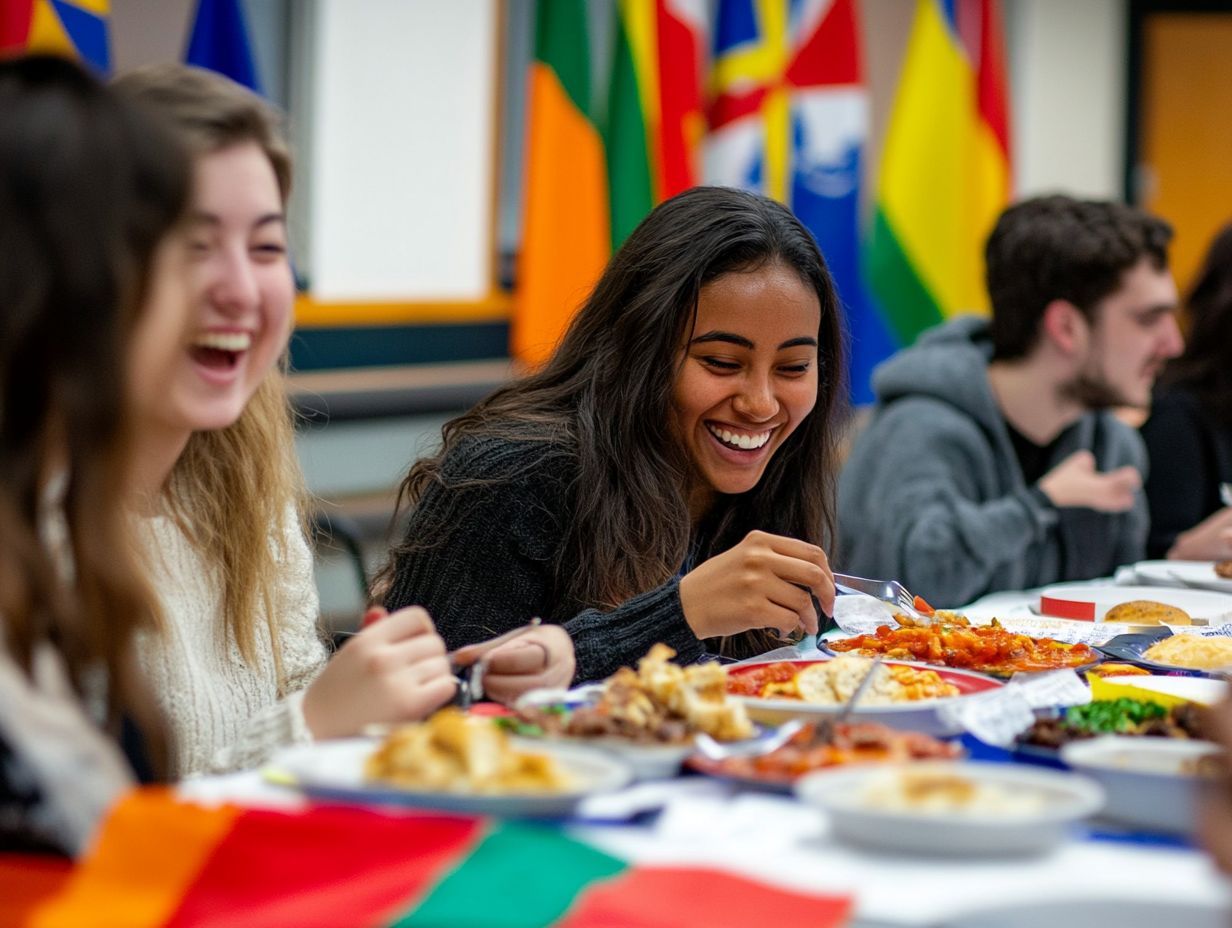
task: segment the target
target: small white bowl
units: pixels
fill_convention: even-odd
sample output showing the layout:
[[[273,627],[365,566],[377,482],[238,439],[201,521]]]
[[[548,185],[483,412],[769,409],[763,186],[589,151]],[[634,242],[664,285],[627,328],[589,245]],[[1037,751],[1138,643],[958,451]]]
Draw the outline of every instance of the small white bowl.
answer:
[[[1208,755],[1220,754],[1221,748],[1209,742],[1166,738],[1106,736],[1100,738],[1071,742],[1061,748],[1061,759],[1065,764],[1097,780],[1104,788],[1108,799],[1102,817],[1148,830],[1187,835],[1194,832],[1197,819],[1196,803],[1204,778],[1182,772],[1182,765]]]
[[[916,853],[933,856],[1022,855],[1045,852],[1064,840],[1070,824],[1096,813],[1103,804],[1103,791],[1097,783],[1074,774],[1010,764],[941,761],[845,769],[809,774],[796,783],[796,791],[802,800],[827,812],[835,836],[854,844],[902,853]],[[932,812],[886,807],[870,795],[879,787],[891,785],[900,777],[924,774],[954,776],[1013,798],[1010,809]],[[1012,808],[1012,804],[1035,793],[1039,800],[1038,808]]]

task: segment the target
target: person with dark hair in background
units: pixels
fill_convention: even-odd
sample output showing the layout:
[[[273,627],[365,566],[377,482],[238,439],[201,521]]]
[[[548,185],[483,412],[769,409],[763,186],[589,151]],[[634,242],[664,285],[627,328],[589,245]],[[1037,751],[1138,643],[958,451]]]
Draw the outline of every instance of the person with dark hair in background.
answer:
[[[1232,510],[1221,496],[1221,484],[1232,483],[1232,224],[1214,238],[1186,303],[1191,327],[1184,353],[1165,368],[1154,396],[1149,417],[1141,429],[1149,454],[1150,470],[1146,485],[1151,521],[1147,556],[1216,561],[1232,559]]]
[[[831,541],[836,443],[845,397],[840,309],[830,275],[812,237],[786,208],[768,199],[731,189],[701,187],[684,192],[655,208],[615,255],[543,370],[500,390],[445,427],[441,452],[413,466],[400,491],[410,505],[409,526],[376,587],[388,608],[420,603],[430,610],[449,647],[470,643],[538,616],[567,630],[576,648],[577,679],[597,679],[636,661],[657,641],[670,645],[681,662],[697,661],[712,648],[744,656],[773,648],[782,633],[818,630],[818,608],[831,609],[834,589],[823,547]]]
[[[44,56],[0,62],[0,443],[0,843],[0,850],[81,852],[110,803],[135,780],[116,743],[126,746],[137,773],[157,773],[164,758],[162,725],[133,668],[132,637],[155,619],[122,504],[131,491],[128,416],[134,394],[164,386],[143,377],[183,338],[188,303],[182,283],[188,255],[177,225],[188,196],[188,160],[169,135],[70,61]]]
[[[956,319],[922,335],[917,344],[882,364],[873,375],[877,402],[870,425],[857,439],[840,480],[839,503],[843,569],[864,576],[895,578],[929,601],[959,605],[992,591],[1029,588],[1057,581],[1101,576],[1144,555],[1148,513],[1140,489],[1147,458],[1138,433],[1113,417],[1113,406],[1146,406],[1158,370],[1183,347],[1174,314],[1178,296],[1166,262],[1171,228],[1161,220],[1124,205],[1054,195],[1026,200],[1004,210],[986,244],[986,276],[993,317]]]

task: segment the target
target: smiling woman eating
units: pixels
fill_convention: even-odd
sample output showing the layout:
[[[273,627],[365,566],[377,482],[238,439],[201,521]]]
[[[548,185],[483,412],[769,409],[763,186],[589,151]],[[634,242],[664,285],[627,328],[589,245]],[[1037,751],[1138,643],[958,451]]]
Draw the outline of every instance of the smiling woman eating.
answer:
[[[768,199],[725,188],[694,188],[664,203],[649,215],[617,253],[543,370],[496,393],[445,426],[441,452],[413,466],[400,491],[412,510],[405,540],[395,548],[376,588],[389,608],[419,603],[429,609],[449,647],[476,641],[538,615],[567,629],[577,650],[577,679],[598,679],[639,658],[658,640],[672,646],[683,663],[701,659],[709,648],[740,656],[765,650],[796,629],[817,631],[815,599],[828,612],[835,593],[824,548],[831,536],[834,451],[844,393],[839,309],[831,279],[813,239],[788,210]]]

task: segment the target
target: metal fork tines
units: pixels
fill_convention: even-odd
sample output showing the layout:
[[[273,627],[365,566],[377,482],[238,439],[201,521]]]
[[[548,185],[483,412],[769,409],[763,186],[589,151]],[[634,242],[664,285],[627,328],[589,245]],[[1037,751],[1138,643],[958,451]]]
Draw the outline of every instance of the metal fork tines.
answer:
[[[915,598],[899,581],[867,579],[838,573],[833,573],[833,579],[838,588],[865,594],[895,606],[912,615],[920,615],[915,607]]]

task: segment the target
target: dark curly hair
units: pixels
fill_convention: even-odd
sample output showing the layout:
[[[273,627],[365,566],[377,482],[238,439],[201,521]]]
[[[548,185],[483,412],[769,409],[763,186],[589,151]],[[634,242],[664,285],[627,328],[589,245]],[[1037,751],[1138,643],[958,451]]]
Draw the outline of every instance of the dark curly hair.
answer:
[[[1165,270],[1172,229],[1168,223],[1133,207],[1109,201],[1080,200],[1060,194],[1023,200],[1003,211],[985,246],[986,280],[992,308],[991,332],[995,360],[1017,360],[1029,354],[1038,340],[1044,310],[1051,301],[1061,298],[1077,306],[1092,323],[1098,303],[1120,287],[1124,273],[1146,258],[1156,270]]]

